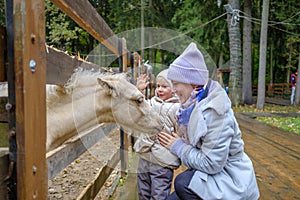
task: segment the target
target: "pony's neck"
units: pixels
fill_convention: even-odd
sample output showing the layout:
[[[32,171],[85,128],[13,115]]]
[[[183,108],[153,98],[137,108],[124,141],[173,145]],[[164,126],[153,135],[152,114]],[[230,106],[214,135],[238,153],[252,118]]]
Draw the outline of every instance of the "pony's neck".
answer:
[[[115,123],[115,121],[113,117],[112,108],[112,100],[111,95],[106,94],[106,93],[102,88],[98,88],[96,93],[95,96],[95,110],[97,117],[98,123]]]

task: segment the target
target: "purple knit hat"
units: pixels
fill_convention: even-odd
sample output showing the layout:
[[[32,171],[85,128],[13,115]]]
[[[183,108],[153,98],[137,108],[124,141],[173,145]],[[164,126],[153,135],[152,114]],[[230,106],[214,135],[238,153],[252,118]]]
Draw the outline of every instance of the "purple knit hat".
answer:
[[[209,73],[206,66],[202,53],[198,49],[196,44],[192,42],[184,51],[179,57],[175,59],[173,63],[170,65],[167,77],[170,80],[183,83],[199,85],[205,85],[208,79]]]

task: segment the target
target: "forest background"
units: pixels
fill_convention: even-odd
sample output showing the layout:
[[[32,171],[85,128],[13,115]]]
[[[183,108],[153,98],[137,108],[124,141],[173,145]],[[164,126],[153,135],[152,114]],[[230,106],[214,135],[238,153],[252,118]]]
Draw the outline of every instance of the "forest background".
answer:
[[[230,82],[225,83],[235,96],[230,96],[234,106],[241,103],[252,104],[252,85],[259,84],[259,77],[263,77],[262,84],[273,83],[290,83],[290,74],[296,71],[300,62],[300,2],[292,0],[276,0],[269,2],[269,0],[227,0],[216,0],[212,1],[204,0],[131,0],[127,1],[99,0],[89,0],[100,15],[112,29],[114,34],[143,27],[154,27],[170,29],[185,34],[200,44],[209,54],[219,69],[226,65],[230,65]],[[46,0],[46,38],[47,44],[66,51],[71,55],[80,55],[84,58],[100,43],[96,40],[48,0]],[[150,63],[160,63],[164,65],[153,66],[155,75],[162,70],[161,66],[167,66],[179,55],[160,49],[143,49],[142,55],[144,60],[149,60]],[[5,0],[0,0],[0,25],[5,26]],[[262,34],[265,34],[265,56],[262,56]],[[262,27],[264,8],[267,13],[266,28]],[[111,67],[118,66],[117,62],[111,64]],[[232,10],[228,10],[226,4],[231,6]],[[239,51],[232,51],[233,47]]]
[[[290,83],[290,74],[296,71],[300,64],[300,36],[300,2],[293,0],[280,1],[276,0],[270,2],[266,0],[245,0],[241,1],[235,0],[184,0],[167,0],[163,1],[155,0],[124,1],[116,0],[89,0],[101,16],[116,34],[129,30],[141,28],[141,26],[148,27],[167,28],[186,35],[198,42],[209,54],[218,68],[229,66],[231,73],[230,81],[236,83],[235,88],[230,82],[230,95],[235,93],[235,96],[230,96],[237,112],[245,112],[245,106],[241,111],[237,110],[237,104],[252,104],[252,85],[258,85],[260,77],[264,77],[263,85],[269,83]],[[46,0],[46,43],[67,52],[71,55],[81,55],[84,59],[99,43],[71,19],[59,10],[50,1]],[[172,52],[168,52],[161,49],[144,49],[144,52],[138,52],[151,63],[161,63],[167,66],[178,56]],[[276,120],[284,123],[277,126],[299,135],[300,117],[290,120]],[[4,0],[0,0],[0,25],[5,27],[5,9]],[[292,111],[285,107],[278,109],[266,107],[264,111],[269,112],[299,112],[295,106]],[[155,75],[161,70],[163,65],[153,65]],[[263,27],[263,15],[267,11],[267,27]],[[262,41],[265,41],[265,56],[262,56]],[[228,11],[224,6],[229,3],[234,10]],[[0,142],[6,141],[6,134],[1,134]],[[111,67],[118,67],[118,62],[111,63]],[[250,106],[250,112],[259,112]],[[7,127],[4,128],[0,133],[7,133]],[[262,40],[262,34],[265,34],[265,40]],[[274,124],[274,117],[269,120]],[[265,66],[261,65],[263,59]],[[237,51],[233,52],[234,47]]]

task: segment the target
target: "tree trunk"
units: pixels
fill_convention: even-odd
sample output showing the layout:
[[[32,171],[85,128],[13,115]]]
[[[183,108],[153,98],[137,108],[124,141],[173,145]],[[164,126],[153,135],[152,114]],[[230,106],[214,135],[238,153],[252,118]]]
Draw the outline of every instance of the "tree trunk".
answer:
[[[250,21],[248,20],[244,20],[243,23],[243,77],[242,96],[242,100],[244,104],[252,104],[252,26]],[[251,18],[251,14],[252,2],[251,0],[245,0],[244,3],[244,10],[245,14]]]
[[[299,53],[298,66],[298,74],[296,84],[297,82],[296,86],[295,97],[295,105],[299,106],[300,104],[300,55]]]
[[[1,82],[5,81],[5,71],[6,73],[5,66],[5,57],[6,41],[6,29],[2,26],[0,24],[0,80]]]
[[[233,12],[232,14],[228,14],[227,18],[228,24],[229,33],[230,51],[230,67],[229,88],[229,96],[232,102],[233,107],[234,106],[238,106],[240,104],[242,95],[242,69],[241,48],[241,36],[239,22],[238,20],[231,20],[234,19],[235,14]],[[228,0],[231,5],[233,9],[239,9],[239,1],[237,0]]]
[[[274,44],[272,43],[271,42],[271,46],[270,49],[271,47],[270,52],[270,83],[272,86],[273,82],[273,51],[274,47],[273,49]]]
[[[288,67],[286,73],[286,83],[290,83],[291,79],[290,81],[291,77],[291,71],[292,63],[291,65],[292,61],[292,52],[293,50],[292,45],[290,45],[289,50],[290,50],[289,52],[288,65],[287,65]]]
[[[161,49],[161,66],[162,66],[161,70],[162,70],[165,63],[164,57],[165,53],[163,49]]]
[[[263,109],[265,100],[265,85],[266,65],[266,61],[267,41],[268,22],[269,6],[269,0],[263,0],[263,4],[262,21],[261,27],[260,44],[260,50],[259,67],[258,86],[257,105],[255,106],[259,109]]]

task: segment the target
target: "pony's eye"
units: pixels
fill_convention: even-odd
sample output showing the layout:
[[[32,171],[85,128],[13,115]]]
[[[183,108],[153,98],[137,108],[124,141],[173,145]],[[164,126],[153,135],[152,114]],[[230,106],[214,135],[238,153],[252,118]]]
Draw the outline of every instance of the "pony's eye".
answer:
[[[144,99],[145,98],[141,97],[139,98],[135,101],[139,104],[143,103]]]

